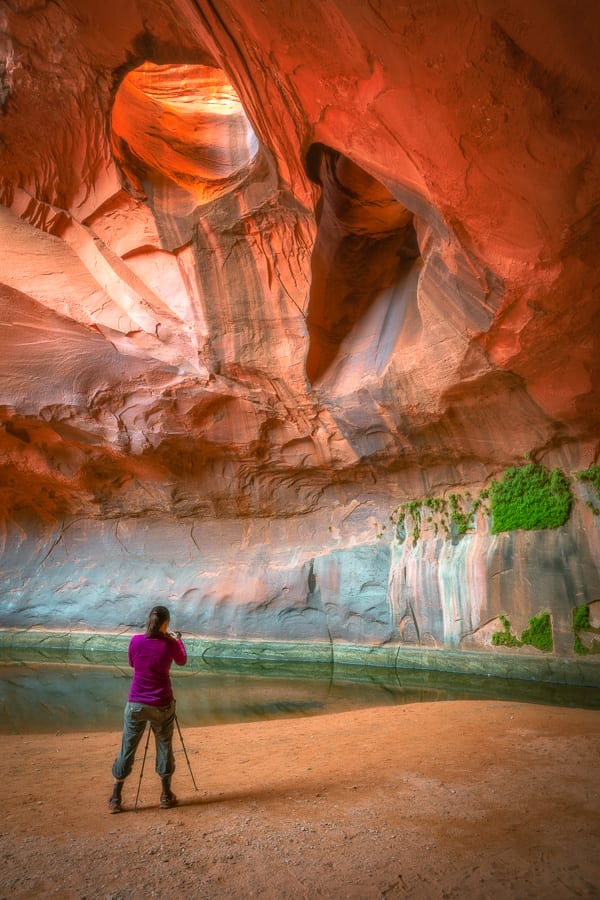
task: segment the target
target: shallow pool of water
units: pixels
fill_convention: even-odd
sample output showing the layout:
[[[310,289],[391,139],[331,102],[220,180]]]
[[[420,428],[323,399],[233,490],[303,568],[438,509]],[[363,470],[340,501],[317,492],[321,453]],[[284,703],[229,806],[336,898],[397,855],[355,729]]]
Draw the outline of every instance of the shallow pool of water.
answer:
[[[460,675],[420,670],[391,670],[372,667],[336,666],[333,672],[326,666],[221,660],[206,661],[192,660],[186,669],[171,669],[180,724],[191,727],[222,723],[317,715],[370,707],[453,700],[490,699],[600,709],[600,688],[550,684],[492,677]],[[27,652],[26,656],[4,649],[0,654],[0,733],[44,733],[119,730],[132,672],[123,657],[108,658],[104,655],[82,657],[58,652]]]

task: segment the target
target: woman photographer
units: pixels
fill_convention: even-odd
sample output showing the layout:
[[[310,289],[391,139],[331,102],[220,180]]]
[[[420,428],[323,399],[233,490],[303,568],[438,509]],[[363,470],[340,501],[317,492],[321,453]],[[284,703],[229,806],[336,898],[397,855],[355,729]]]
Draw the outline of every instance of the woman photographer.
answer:
[[[169,631],[170,614],[166,606],[153,606],[148,618],[145,634],[136,635],[131,639],[128,651],[129,663],[135,669],[124,713],[124,725],[121,748],[112,768],[114,780],[113,791],[108,803],[110,813],[119,813],[122,809],[122,784],[132,770],[136,751],[148,721],[154,734],[156,749],[156,771],[163,783],[159,807],[169,809],[178,802],[171,789],[171,779],[175,766],[172,744],[175,716],[175,704],[170,676],[170,669],[172,662],[182,667],[187,661],[187,653],[180,634]]]

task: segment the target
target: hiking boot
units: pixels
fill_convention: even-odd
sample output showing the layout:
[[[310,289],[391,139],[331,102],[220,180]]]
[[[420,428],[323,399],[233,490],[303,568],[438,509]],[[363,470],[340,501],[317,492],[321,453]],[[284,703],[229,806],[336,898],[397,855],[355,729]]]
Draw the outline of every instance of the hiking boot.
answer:
[[[108,801],[109,812],[114,814],[122,812],[122,802],[121,798],[123,786],[123,779],[114,781],[112,794]]]
[[[160,808],[165,809],[169,809],[177,804],[177,799],[175,795],[171,790],[171,774],[165,776],[161,776],[161,781],[162,791],[160,799]]]
[[[113,795],[109,799],[108,804],[110,814],[122,813],[122,804],[121,797]]]
[[[169,791],[164,791],[161,795],[159,804],[161,809],[169,809],[177,805],[177,800],[176,796],[172,791],[168,790]]]

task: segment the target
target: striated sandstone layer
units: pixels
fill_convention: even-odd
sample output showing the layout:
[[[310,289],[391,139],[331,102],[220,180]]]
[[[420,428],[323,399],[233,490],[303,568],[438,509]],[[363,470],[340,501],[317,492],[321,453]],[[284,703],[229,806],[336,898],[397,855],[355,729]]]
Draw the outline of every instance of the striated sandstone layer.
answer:
[[[139,626],[149,602],[164,600],[187,631],[203,636],[401,646],[519,654],[490,644],[502,614],[519,630],[543,610],[552,615],[555,657],[573,656],[572,611],[586,603],[594,619],[600,595],[600,527],[579,484],[570,521],[552,532],[491,535],[485,514],[465,536],[446,539],[425,530],[416,546],[382,524],[403,500],[479,489],[526,456],[572,474],[596,462],[600,451],[599,267],[600,25],[596,4],[509,3],[323,2],[284,7],[275,1],[60,0],[9,0],[0,11],[0,502],[3,590],[1,626],[111,630]]]

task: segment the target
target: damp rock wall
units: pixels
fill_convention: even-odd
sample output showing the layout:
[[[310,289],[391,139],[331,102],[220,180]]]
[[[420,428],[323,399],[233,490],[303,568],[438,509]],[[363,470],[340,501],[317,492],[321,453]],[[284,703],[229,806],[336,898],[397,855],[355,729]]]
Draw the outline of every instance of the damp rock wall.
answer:
[[[539,677],[554,681],[561,670],[556,660],[577,661],[566,680],[597,684],[600,658],[600,526],[583,504],[577,504],[568,524],[556,529],[490,534],[488,516],[480,513],[469,534],[438,536],[426,525],[417,541],[391,527],[389,537],[373,536],[373,508],[355,510],[352,526],[320,533],[320,519],[306,520],[300,533],[295,522],[272,520],[248,527],[237,520],[194,523],[124,520],[107,523],[84,520],[45,533],[37,543],[12,537],[4,552],[5,579],[3,613],[17,644],[26,632],[29,645],[37,633],[40,644],[54,647],[53,632],[128,636],[142,626],[150,604],[167,603],[194,654],[222,644],[218,654],[248,657],[324,662],[367,662],[377,665],[448,669],[449,658],[459,652],[465,660],[452,663],[451,671],[472,671],[471,655],[479,656],[478,671],[523,678],[523,659]],[[549,614],[551,646],[496,646],[494,639],[508,621],[511,634],[518,640],[535,616]],[[574,612],[584,605],[589,611],[589,629],[575,628]]]

